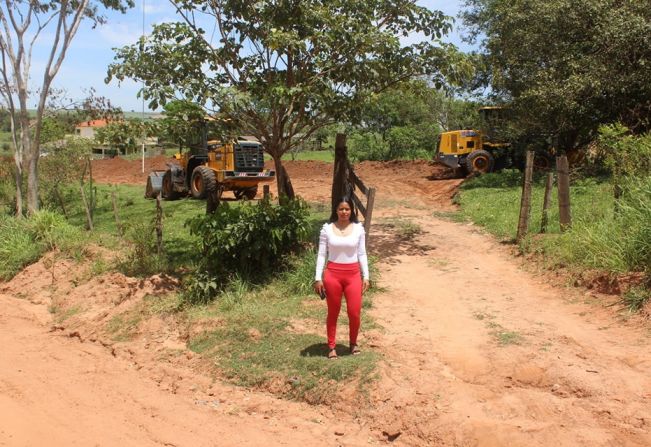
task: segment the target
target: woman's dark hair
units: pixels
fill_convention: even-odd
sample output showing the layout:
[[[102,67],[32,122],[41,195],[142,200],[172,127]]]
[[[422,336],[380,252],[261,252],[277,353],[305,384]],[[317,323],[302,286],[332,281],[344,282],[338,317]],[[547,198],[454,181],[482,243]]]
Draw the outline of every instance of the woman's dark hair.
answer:
[[[328,222],[331,223],[336,222],[338,219],[337,210],[340,204],[344,203],[348,204],[351,209],[350,221],[354,223],[358,223],[359,221],[357,215],[356,209],[352,200],[350,197],[345,196],[340,200],[338,201],[336,206],[333,210],[330,217]]]

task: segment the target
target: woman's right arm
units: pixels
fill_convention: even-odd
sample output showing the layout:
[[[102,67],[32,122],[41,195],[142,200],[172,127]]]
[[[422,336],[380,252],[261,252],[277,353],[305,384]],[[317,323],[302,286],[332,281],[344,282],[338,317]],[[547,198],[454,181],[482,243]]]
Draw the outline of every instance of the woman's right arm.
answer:
[[[318,249],[316,267],[314,289],[318,295],[323,287],[322,278],[323,272],[325,265],[327,253],[327,247],[328,241],[326,229],[327,224],[322,227],[319,238],[319,245]]]

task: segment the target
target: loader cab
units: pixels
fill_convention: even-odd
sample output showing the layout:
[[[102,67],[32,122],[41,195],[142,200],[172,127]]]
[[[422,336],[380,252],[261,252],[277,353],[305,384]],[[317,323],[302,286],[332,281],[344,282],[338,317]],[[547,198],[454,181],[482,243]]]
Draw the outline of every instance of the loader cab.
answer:
[[[508,118],[509,110],[501,106],[488,106],[486,107],[482,107],[478,110],[480,118],[480,130],[484,140],[484,142],[495,144],[502,143],[508,140],[505,134],[505,124]]]

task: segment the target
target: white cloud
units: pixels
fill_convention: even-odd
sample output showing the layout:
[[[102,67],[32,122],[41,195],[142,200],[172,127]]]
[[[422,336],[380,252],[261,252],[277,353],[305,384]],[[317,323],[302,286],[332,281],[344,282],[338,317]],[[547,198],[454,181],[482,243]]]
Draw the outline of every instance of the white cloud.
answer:
[[[111,47],[121,47],[127,45],[136,43],[142,34],[142,25],[138,27],[132,24],[120,23],[113,23],[98,27],[98,32],[102,39]]]

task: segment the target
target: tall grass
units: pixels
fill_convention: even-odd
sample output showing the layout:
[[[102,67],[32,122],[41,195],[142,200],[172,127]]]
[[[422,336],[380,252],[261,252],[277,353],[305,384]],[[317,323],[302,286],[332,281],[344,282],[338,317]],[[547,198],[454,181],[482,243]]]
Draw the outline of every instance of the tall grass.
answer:
[[[574,181],[571,186],[572,228],[561,234],[558,222],[558,204],[554,195],[550,211],[550,224],[547,235],[539,236],[542,201],[544,190],[542,177],[536,180],[532,194],[532,208],[529,231],[530,235],[522,244],[522,250],[540,253],[553,265],[572,265],[578,268],[593,268],[615,273],[631,271],[651,272],[651,177],[628,180],[624,188],[624,194],[616,206],[613,196],[613,186],[607,179],[589,178]],[[462,187],[460,195],[461,214],[466,218],[484,227],[490,232],[505,240],[514,240],[517,229],[521,192],[520,175],[517,171],[505,171],[470,180]]]
[[[10,279],[23,268],[39,259],[42,254],[49,250],[58,250],[66,255],[77,256],[83,253],[85,238],[81,230],[67,223],[63,217],[55,213],[47,211],[41,211],[26,219],[18,219],[13,217],[0,215],[0,279],[5,280]]]

